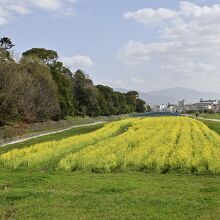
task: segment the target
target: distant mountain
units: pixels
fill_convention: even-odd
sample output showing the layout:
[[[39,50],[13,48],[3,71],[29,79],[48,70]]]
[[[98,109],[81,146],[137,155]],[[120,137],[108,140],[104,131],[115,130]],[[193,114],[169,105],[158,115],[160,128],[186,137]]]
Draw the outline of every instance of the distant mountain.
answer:
[[[149,104],[153,105],[154,104],[159,104],[174,103],[172,104],[178,103],[178,101],[185,99],[185,103],[190,103],[199,102],[200,98],[205,99],[220,99],[220,93],[207,92],[199,91],[192,89],[185,88],[181,87],[175,87],[173,88],[165,89],[156,91],[148,92],[139,92],[140,96],[140,98],[144,100]],[[114,90],[122,92],[125,92],[123,93],[130,91],[128,90],[119,88]]]

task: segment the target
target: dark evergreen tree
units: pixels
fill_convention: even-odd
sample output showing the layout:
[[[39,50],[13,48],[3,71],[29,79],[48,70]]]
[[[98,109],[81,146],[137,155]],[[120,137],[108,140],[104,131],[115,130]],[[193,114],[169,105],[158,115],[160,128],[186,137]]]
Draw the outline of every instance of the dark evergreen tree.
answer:
[[[77,110],[77,114],[83,116],[87,115],[92,116],[96,116],[100,115],[100,108],[98,104],[98,91],[94,85],[93,84],[92,80],[89,79],[81,70],[77,70],[73,77],[73,92],[75,100]]]
[[[71,71],[69,69],[65,68],[61,62],[54,62],[54,63],[49,65],[53,78],[55,81],[57,85],[59,93],[59,97],[60,103],[61,113],[60,117],[63,118],[65,118],[65,116],[69,115],[71,116],[75,114],[75,106],[73,94],[72,85],[72,79],[70,75]]]
[[[136,103],[136,112],[141,113],[146,112],[146,110],[145,101],[144,101],[139,98],[137,98]]]

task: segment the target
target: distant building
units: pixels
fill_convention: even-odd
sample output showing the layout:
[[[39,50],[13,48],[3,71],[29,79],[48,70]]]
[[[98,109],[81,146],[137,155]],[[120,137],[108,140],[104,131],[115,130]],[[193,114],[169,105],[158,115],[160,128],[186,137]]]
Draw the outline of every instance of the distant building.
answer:
[[[188,111],[202,111],[209,110],[215,112],[219,112],[220,114],[220,100],[204,100],[201,98],[199,102],[191,104],[185,104],[185,100],[182,100],[177,103],[179,104],[170,104],[172,103],[158,105],[152,106],[152,111],[155,112],[180,112],[184,113]]]
[[[200,102],[192,104],[192,110],[213,110],[214,112],[215,106],[216,105],[218,104],[218,100],[206,100],[200,99]]]
[[[220,103],[219,103],[215,105],[214,108],[214,112],[219,113],[220,113]]]
[[[209,109],[211,108],[214,112],[219,113],[220,113],[220,102],[218,99],[217,101],[213,103],[213,104]]]
[[[185,102],[184,98],[183,100],[178,102],[178,106],[181,108],[184,107]]]
[[[214,100],[208,99],[210,100],[203,100],[201,97],[200,102],[200,103],[204,103],[208,104],[206,103],[213,104],[218,104],[219,100]]]

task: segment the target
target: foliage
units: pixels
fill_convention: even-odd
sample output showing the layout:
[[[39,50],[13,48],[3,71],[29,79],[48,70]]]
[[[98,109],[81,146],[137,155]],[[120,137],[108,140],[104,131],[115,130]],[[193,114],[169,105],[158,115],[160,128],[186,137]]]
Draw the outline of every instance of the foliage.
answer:
[[[64,67],[62,63],[57,61],[59,55],[54,51],[41,48],[34,48],[23,53],[23,56],[35,56],[39,57],[42,61],[50,67],[53,77],[56,82],[59,91],[59,95],[61,112],[61,118],[63,118],[67,115],[72,115],[74,114],[82,116],[88,115],[93,117],[100,115],[117,115],[122,114],[131,113],[135,111],[140,112],[145,112],[146,110],[144,101],[138,98],[138,93],[135,91],[128,92],[127,94],[121,94],[123,93],[113,91],[110,87],[99,85],[95,87],[92,81],[82,70],[77,70],[74,74],[68,68]]]
[[[145,112],[146,111],[145,102],[146,101],[144,101],[139,98],[137,98],[136,101],[136,112],[141,113]]]
[[[58,56],[57,52],[53,50],[49,50],[42,48],[33,48],[27,51],[22,54],[24,57],[27,56],[35,56],[42,60],[44,64],[51,64],[57,61],[58,57]]]
[[[135,111],[137,107],[136,108],[136,103],[138,96],[138,92],[134,91],[130,91],[129,93],[128,91],[125,95],[129,108],[129,111],[130,113],[135,112]]]
[[[73,77],[73,93],[75,98],[77,110],[77,114],[79,115],[86,116],[84,115],[94,116],[92,117],[100,115],[100,109],[98,103],[97,96],[98,98],[98,91],[94,85],[93,84],[92,80],[90,80],[81,70],[77,70]]]
[[[42,64],[36,59],[32,58],[23,58],[18,65],[16,62],[3,63],[0,67],[0,111],[1,121],[6,122],[10,120],[21,120],[27,122],[32,122],[39,121],[50,118],[54,118],[59,113],[59,109],[57,95],[57,89],[50,72],[48,68]]]
[[[2,37],[0,40],[0,48],[4,50],[8,50],[12,49],[15,45],[14,46],[12,42],[11,42],[10,38],[6,37]]]
[[[61,112],[60,114],[60,118],[63,118],[68,115],[71,116],[75,114],[75,106],[73,93],[72,86],[72,80],[70,74],[71,71],[64,67],[62,63],[60,62],[54,62],[53,64],[49,65],[50,70],[54,80],[56,82],[59,93],[59,99]]]
[[[11,49],[15,46],[11,41],[10,38],[6,37],[2,37],[1,39],[0,37],[0,66],[3,62],[4,65],[4,63],[13,62],[13,58],[12,60],[11,55],[9,51]]]
[[[147,107],[146,111],[148,112],[152,112],[152,109],[150,105],[147,105]]]
[[[116,92],[111,88],[107,86],[99,85],[97,85],[96,88],[98,89],[99,93],[98,100],[102,116],[103,115],[113,115],[130,113],[128,110],[128,105],[126,100],[125,95],[119,92]]]
[[[138,97],[138,93],[134,91],[125,94],[118,92],[116,92],[111,88],[107,86],[99,85],[95,87],[99,90],[99,94],[98,99],[101,112],[102,115],[116,115],[133,113],[134,111],[139,112],[144,112],[146,111],[145,102],[139,98]]]
[[[92,81],[83,71],[77,70],[74,74],[71,70],[64,66],[62,62],[58,61],[59,56],[56,51],[42,48],[33,48],[23,53],[21,60],[17,62],[12,58],[8,50],[14,46],[9,38],[1,38],[0,43],[0,126],[9,122],[20,121],[29,123],[51,119],[56,120],[63,119],[67,116],[89,116],[93,117],[102,115],[104,116],[126,114],[133,113],[134,111],[141,112],[145,112],[146,110],[144,101],[138,98],[138,93],[134,91],[125,94],[113,91],[110,87],[100,85],[95,86]]]

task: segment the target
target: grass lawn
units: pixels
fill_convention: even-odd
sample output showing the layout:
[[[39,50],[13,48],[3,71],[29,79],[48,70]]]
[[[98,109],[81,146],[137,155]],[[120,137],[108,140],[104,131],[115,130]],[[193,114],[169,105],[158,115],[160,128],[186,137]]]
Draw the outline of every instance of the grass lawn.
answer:
[[[213,114],[203,113],[198,115],[201,117],[203,117],[209,119],[219,119],[220,121],[220,114]]]
[[[202,122],[206,124],[209,128],[213,130],[217,133],[220,134],[220,122],[215,122],[211,121],[201,120]]]
[[[57,172],[51,173],[24,171],[18,171],[14,172],[1,168],[0,173],[0,219],[92,219],[157,219],[220,219],[220,176],[198,176],[169,174],[163,175],[155,174],[133,173],[125,173],[103,174],[79,173]]]
[[[213,220],[220,219],[220,176],[199,175],[159,174],[135,172],[113,173],[109,173],[101,174],[84,172],[69,172],[39,169],[31,169],[21,168],[15,171],[4,168],[0,166],[0,219],[44,219],[48,220],[59,219],[83,219],[99,220],[120,219],[192,219]],[[77,128],[57,134],[50,135],[27,141],[27,142],[0,148],[0,154],[5,152],[13,148],[21,148],[25,146],[29,146],[33,144],[50,140],[57,140],[74,135],[90,132],[102,127],[104,125],[97,125],[87,127]],[[220,132],[220,124],[211,124],[211,122],[206,122],[210,128]]]

